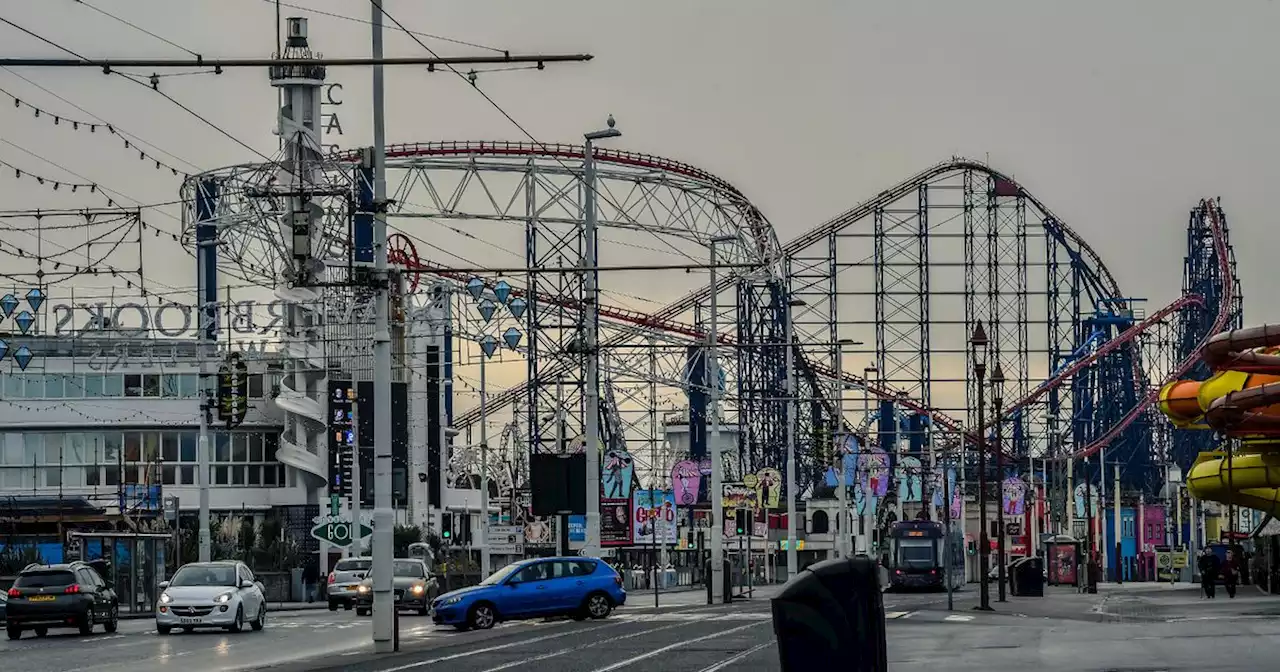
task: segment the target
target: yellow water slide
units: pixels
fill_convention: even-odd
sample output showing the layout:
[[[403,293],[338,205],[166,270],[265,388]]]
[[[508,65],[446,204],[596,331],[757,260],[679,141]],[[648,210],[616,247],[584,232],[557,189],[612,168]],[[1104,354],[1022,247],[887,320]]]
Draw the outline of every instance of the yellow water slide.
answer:
[[[1228,437],[1241,439],[1240,446],[1229,459],[1224,449],[1201,453],[1187,475],[1187,484],[1192,495],[1199,499],[1252,508],[1280,517],[1280,346],[1280,325],[1266,325],[1216,334],[1206,345],[1203,358],[1215,373],[1206,381],[1182,380],[1169,383],[1160,392],[1160,410],[1181,430],[1215,430]]]

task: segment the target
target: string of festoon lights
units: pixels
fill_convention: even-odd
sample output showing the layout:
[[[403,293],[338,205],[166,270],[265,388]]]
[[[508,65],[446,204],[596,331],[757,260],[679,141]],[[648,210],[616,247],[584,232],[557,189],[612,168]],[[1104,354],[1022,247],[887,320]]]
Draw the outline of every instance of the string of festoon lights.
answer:
[[[195,421],[194,416],[188,413],[173,413],[183,415],[184,419],[178,420],[161,418],[140,410],[132,410],[126,413],[106,418],[94,416],[80,409],[84,406],[93,406],[82,401],[66,402],[46,402],[35,405],[28,404],[1,398],[0,402],[27,413],[43,413],[57,409],[62,409],[75,414],[87,421],[95,423],[118,423],[134,421],[145,421],[157,423],[163,426],[191,426]]]
[[[0,87],[0,93],[9,98],[14,109],[30,111],[35,118],[41,118],[53,125],[68,128],[74,131],[96,134],[101,130],[105,134],[114,137],[122,142],[123,149],[137,152],[139,160],[153,165],[156,170],[166,170],[175,176],[189,177],[189,174],[157,158],[153,155],[139,148],[135,142],[117,132],[113,125],[99,122],[85,121],[50,112],[28,102]]]

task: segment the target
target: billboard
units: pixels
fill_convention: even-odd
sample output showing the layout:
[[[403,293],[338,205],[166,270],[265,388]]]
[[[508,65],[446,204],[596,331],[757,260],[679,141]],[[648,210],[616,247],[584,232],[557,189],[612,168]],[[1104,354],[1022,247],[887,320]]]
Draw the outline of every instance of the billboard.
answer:
[[[631,496],[632,486],[634,478],[634,460],[629,452],[619,449],[610,449],[605,451],[601,466],[601,477],[602,499],[618,500],[629,500]]]
[[[658,490],[637,490],[633,499],[633,532],[632,539],[634,544],[674,544],[678,541],[676,499],[673,492]]]
[[[626,546],[632,544],[631,507],[631,499],[601,498],[600,507],[601,546]]]

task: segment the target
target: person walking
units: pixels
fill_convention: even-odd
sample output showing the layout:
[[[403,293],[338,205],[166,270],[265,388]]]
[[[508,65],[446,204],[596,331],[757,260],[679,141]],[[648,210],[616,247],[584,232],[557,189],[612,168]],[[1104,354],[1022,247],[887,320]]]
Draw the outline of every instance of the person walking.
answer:
[[[1216,583],[1219,565],[1217,557],[1210,549],[1206,548],[1203,552],[1198,560],[1198,568],[1200,572],[1203,596],[1208,599],[1214,599],[1216,596]]]
[[[1229,549],[1226,553],[1226,561],[1223,565],[1222,574],[1225,587],[1229,598],[1233,599],[1236,593],[1236,589],[1239,581],[1239,570],[1237,558],[1234,550]]]

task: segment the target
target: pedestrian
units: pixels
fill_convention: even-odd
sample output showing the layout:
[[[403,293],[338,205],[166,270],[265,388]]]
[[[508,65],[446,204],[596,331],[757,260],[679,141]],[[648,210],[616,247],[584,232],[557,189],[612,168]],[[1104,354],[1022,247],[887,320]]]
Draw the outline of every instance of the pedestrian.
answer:
[[[305,563],[303,568],[302,579],[304,587],[304,593],[308,603],[314,602],[316,597],[316,588],[319,582],[318,563],[315,558],[309,558]]]
[[[1228,549],[1226,553],[1226,560],[1223,566],[1222,573],[1223,579],[1229,598],[1234,599],[1239,579],[1239,569],[1238,564],[1234,550]]]
[[[1214,599],[1216,595],[1216,582],[1218,570],[1218,559],[1211,549],[1205,548],[1198,560],[1198,568],[1200,572],[1203,597],[1207,599]]]

